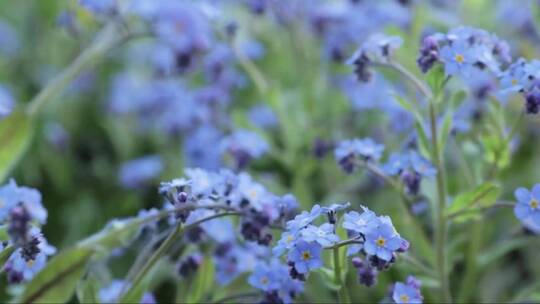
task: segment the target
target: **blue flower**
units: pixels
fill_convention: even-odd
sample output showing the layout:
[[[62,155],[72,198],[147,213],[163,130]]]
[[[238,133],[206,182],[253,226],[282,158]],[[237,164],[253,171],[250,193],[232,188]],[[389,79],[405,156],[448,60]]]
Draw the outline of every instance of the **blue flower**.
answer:
[[[120,182],[124,187],[129,189],[133,189],[137,188],[154,179],[159,176],[159,175],[163,169],[163,164],[161,158],[157,155],[150,155],[142,157],[123,163],[119,171],[119,178]]]
[[[42,204],[40,192],[35,189],[22,186],[19,187],[13,179],[8,184],[0,187],[0,222],[4,221],[13,207],[17,206],[20,202],[24,208],[28,211],[32,219],[42,224],[46,223],[47,215],[47,211]]]
[[[423,298],[420,292],[420,288],[418,280],[411,276],[409,276],[406,284],[399,282],[395,283],[393,287],[392,295],[392,299],[393,299],[395,303],[404,304],[411,303],[419,304],[423,302]]]
[[[0,85],[0,120],[10,115],[13,110],[15,106],[15,101],[9,90],[3,86]]]
[[[308,242],[317,242],[322,246],[327,247],[331,246],[339,241],[339,237],[334,233],[334,225],[329,223],[325,223],[318,227],[313,225],[308,225],[305,229],[301,230],[301,237],[304,241]]]
[[[278,123],[278,118],[270,107],[263,104],[258,104],[250,109],[248,115],[251,123],[263,129],[268,129],[276,127]]]
[[[261,157],[270,150],[268,143],[260,136],[257,133],[245,130],[238,130],[229,136],[225,137],[220,144],[220,148],[222,152],[231,154],[234,158],[238,167],[243,168],[250,161]]]
[[[370,138],[363,139],[357,139],[341,141],[336,148],[334,152],[337,161],[348,174],[354,171],[358,165],[357,161],[378,161],[381,157],[384,150],[384,146],[377,143]]]
[[[374,212],[363,206],[361,206],[363,210],[362,215],[355,211],[348,212],[344,215],[343,228],[355,232],[365,235],[368,231],[373,222],[379,220]]]
[[[281,235],[281,239],[277,242],[277,244],[273,249],[273,254],[277,256],[280,256],[287,251],[288,251],[295,245],[297,237],[293,233],[286,231]]]
[[[116,6],[117,6],[116,0],[79,0],[80,5],[84,7],[90,11],[95,14],[104,14],[109,15],[113,14],[116,10]]]
[[[300,240],[295,245],[289,253],[288,256],[288,261],[294,264],[295,269],[301,274],[306,274],[310,271],[319,268],[323,265],[321,258],[322,246],[319,244],[314,242],[310,243]]]
[[[437,172],[437,171],[432,165],[432,164],[422,157],[416,152],[412,151],[414,152],[411,152],[410,159],[411,165],[415,172],[419,174],[423,177],[431,178],[435,176]]]
[[[410,159],[408,154],[406,154],[392,153],[387,162],[383,167],[383,171],[387,174],[393,176],[400,174],[401,172],[410,166]]]
[[[364,249],[367,254],[375,256],[383,260],[388,262],[392,259],[393,253],[400,249],[402,242],[402,240],[395,230],[391,224],[385,221],[379,220],[378,225],[370,228],[367,232],[365,236],[366,239],[364,245]]]
[[[254,287],[262,290],[266,292],[280,288],[280,279],[281,279],[278,275],[275,270],[265,263],[258,263],[255,267],[253,272],[248,279],[248,283]],[[287,275],[287,272],[284,273]]]
[[[448,45],[443,47],[440,52],[440,57],[445,67],[445,71],[447,75],[457,76],[459,75],[467,77],[472,73],[473,65],[476,61],[476,56],[475,49],[471,48],[466,42],[462,41],[455,41],[452,45]]]
[[[322,208],[318,205],[313,205],[311,212],[304,211],[296,216],[293,220],[288,221],[286,224],[286,229],[291,233],[295,234],[301,229],[306,227],[314,221],[318,217],[322,214]]]
[[[517,218],[524,223],[530,221],[537,226],[540,226],[540,184],[536,184],[532,189],[532,191],[528,191],[527,189],[523,188],[518,188],[515,192],[515,196],[517,200],[517,203],[514,208],[514,212]]]

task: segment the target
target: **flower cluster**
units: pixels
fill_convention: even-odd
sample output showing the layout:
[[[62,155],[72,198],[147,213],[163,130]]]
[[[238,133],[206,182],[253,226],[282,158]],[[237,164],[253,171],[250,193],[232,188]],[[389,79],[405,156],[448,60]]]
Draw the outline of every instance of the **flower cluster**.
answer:
[[[372,73],[369,68],[372,63],[387,63],[392,57],[394,52],[402,45],[403,41],[401,37],[395,36],[387,36],[380,34],[376,34],[369,37],[346,63],[354,65],[355,69],[354,71],[359,81],[364,82],[369,82],[372,78]]]
[[[236,132],[224,138],[221,143],[221,150],[223,153],[227,153],[231,155],[235,161],[237,168],[241,169],[245,167],[251,160],[259,158],[269,150],[269,146],[267,142],[257,134],[257,133],[245,130],[237,130]]]
[[[540,233],[540,184],[536,184],[531,191],[524,188],[518,188],[515,192],[515,196],[517,200],[517,203],[514,208],[514,212],[517,218],[528,228],[536,233]]]
[[[478,75],[478,72],[489,71],[496,74],[500,72],[501,66],[509,63],[511,59],[508,44],[493,34],[481,29],[466,27],[458,27],[451,30],[446,34],[438,33],[425,37],[420,48],[420,55],[417,61],[421,70],[425,72],[431,69],[436,62],[441,62],[444,66],[446,74],[452,76],[459,76],[469,79]]]
[[[423,303],[423,298],[420,291],[421,282],[414,277],[409,275],[405,283],[399,282],[395,283],[392,290],[392,298],[395,303],[402,304],[412,303],[419,304]]]
[[[304,281],[309,273],[323,266],[323,261],[322,257],[324,249],[329,249],[348,245],[348,255],[355,255],[361,253],[365,258],[365,262],[359,256],[353,257],[353,264],[358,270],[359,282],[367,286],[371,286],[375,284],[378,271],[386,270],[395,262],[397,253],[407,251],[410,244],[397,233],[389,217],[385,216],[378,216],[366,207],[362,207],[363,212],[350,211],[344,214],[342,225],[350,239],[342,241],[336,233],[338,220],[336,213],[347,208],[351,205],[347,204],[334,204],[328,207],[323,207],[316,205],[309,211],[304,211],[291,220],[287,222],[285,230],[273,251],[276,256],[280,256],[287,252],[287,261],[290,268],[289,274],[293,279]],[[316,226],[316,222],[322,215],[326,215],[327,222]]]
[[[408,193],[412,195],[418,194],[422,178],[433,178],[437,172],[431,163],[421,156],[415,151],[410,151],[400,154],[394,153],[390,156],[386,164],[383,165],[383,171],[390,176],[398,176],[404,185]]]
[[[0,230],[6,230],[9,239],[0,239],[1,246],[0,251],[7,250],[14,250],[5,265],[0,265],[0,269],[3,269],[7,274],[8,282],[14,284],[29,280],[39,271],[44,267],[47,261],[47,257],[55,253],[55,248],[49,245],[43,235],[40,229],[41,225],[45,224],[47,217],[47,211],[43,206],[41,200],[41,194],[35,189],[24,187],[19,187],[13,180],[0,188]]]
[[[256,265],[254,270],[248,279],[249,284],[258,289],[262,290],[264,293],[264,298],[261,302],[268,303],[291,303],[295,297],[303,291],[303,282],[293,279],[289,274],[288,267],[277,259],[273,259],[269,262],[260,262]]]
[[[353,173],[363,162],[377,162],[382,156],[384,150],[384,146],[375,142],[375,141],[370,138],[366,138],[364,139],[357,139],[347,140],[339,142],[334,152],[336,160],[346,173]]]
[[[499,76],[501,87],[501,92],[503,96],[519,92],[522,94],[525,100],[525,109],[527,113],[532,114],[540,113],[540,61],[538,60],[525,61],[523,58],[520,58],[513,63],[503,72],[499,74]]]

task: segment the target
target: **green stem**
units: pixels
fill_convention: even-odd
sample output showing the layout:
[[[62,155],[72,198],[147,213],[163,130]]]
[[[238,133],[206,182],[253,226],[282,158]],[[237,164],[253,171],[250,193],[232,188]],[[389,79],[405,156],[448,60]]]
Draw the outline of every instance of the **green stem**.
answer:
[[[162,256],[169,250],[176,240],[179,237],[187,230],[204,222],[217,218],[221,217],[235,215],[239,215],[243,213],[237,212],[224,212],[222,213],[218,213],[199,220],[185,226],[177,225],[175,229],[174,229],[141,269],[137,273],[134,277],[133,282],[130,282],[131,286],[126,293],[121,293],[120,302],[125,299],[129,299],[136,291],[138,286],[141,284],[142,280],[146,275],[153,267]]]
[[[58,75],[42,90],[29,102],[27,109],[27,114],[30,116],[34,116],[38,114],[47,102],[51,100],[76,78],[82,71],[104,55],[107,51],[125,39],[125,36],[120,35],[117,23],[110,23],[103,28],[97,35],[92,44],[86,49],[65,69]]]
[[[437,202],[435,210],[435,241],[438,275],[441,286],[441,301],[447,303],[451,302],[451,297],[448,277],[446,267],[446,250],[445,250],[447,231],[447,226],[445,214],[446,202],[446,191],[444,174],[444,169],[441,158],[441,151],[439,150],[435,104],[436,103],[432,100],[429,105],[431,131],[432,149],[432,159],[437,170],[436,182],[437,186]]]
[[[343,283],[342,276],[341,266],[340,263],[339,246],[335,246],[333,249],[334,271],[335,283],[338,287],[339,285],[338,295],[339,303],[350,303],[350,300],[347,292]]]
[[[384,67],[393,69],[399,73],[405,78],[409,80],[428,100],[432,99],[433,95],[429,87],[428,87],[420,80],[413,74],[399,63],[394,61],[388,62],[381,62],[371,63],[375,66]]]

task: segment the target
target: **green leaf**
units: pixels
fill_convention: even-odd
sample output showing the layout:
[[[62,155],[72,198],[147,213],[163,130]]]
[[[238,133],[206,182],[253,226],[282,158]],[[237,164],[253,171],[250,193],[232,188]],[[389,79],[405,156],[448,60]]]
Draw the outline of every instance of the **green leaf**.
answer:
[[[7,232],[7,225],[0,225],[0,242],[3,241],[8,241],[10,238]]]
[[[479,186],[475,189],[471,191],[458,195],[451,204],[446,209],[446,216],[463,212],[461,216],[457,216],[454,220],[461,221],[477,217],[479,215],[479,211],[474,211],[474,208],[483,207],[488,207],[495,203],[500,194],[500,187],[492,183],[487,182]],[[472,212],[464,212],[469,210]]]
[[[416,123],[415,121],[415,127],[418,137],[419,148],[422,155],[430,159],[431,159],[431,156],[429,147],[430,147],[428,138],[421,123],[417,121]]]
[[[76,290],[77,298],[80,303],[100,303],[99,299],[98,294],[101,287],[100,281],[93,275],[89,275],[86,279],[80,281],[77,286]]]
[[[86,271],[87,265],[92,253],[90,249],[77,247],[63,252],[51,259],[43,270],[38,273],[26,286],[21,296],[15,301],[19,303],[65,303],[71,298],[76,288],[79,281]]]
[[[78,246],[90,249],[106,254],[115,248],[128,244],[135,236],[139,230],[140,226],[144,223],[144,219],[135,218],[135,219],[125,221],[123,220],[113,222],[101,231],[80,242]]]
[[[17,111],[6,118],[0,121],[0,182],[6,179],[10,172],[17,163],[29,146],[32,132],[31,123],[28,117],[23,112]]]
[[[329,290],[337,291],[341,289],[341,286],[335,284],[335,277],[334,270],[324,267],[320,268],[315,271],[317,272],[322,276],[323,280],[322,280],[327,288],[331,289]]]
[[[523,237],[521,238],[516,238],[501,242],[485,250],[484,249],[482,254],[478,255],[477,260],[478,265],[482,268],[487,267],[496,261],[504,256],[511,251],[528,245],[533,245],[530,243],[534,242],[538,245],[540,244],[539,240],[535,240],[530,237]]]
[[[451,131],[453,111],[450,109],[446,111],[443,122],[442,127],[439,131],[439,136],[438,134],[439,142],[439,146],[442,151],[444,151]]]
[[[446,76],[444,71],[444,67],[441,65],[437,65],[431,69],[426,75],[426,81],[432,90],[435,97],[436,96],[440,93],[441,89],[442,91],[443,86]]]
[[[191,286],[190,291],[187,298],[187,303],[199,303],[204,302],[204,296],[206,292],[210,291],[214,282],[214,278],[215,268],[214,264],[211,258],[205,257],[201,265],[199,270],[196,275]]]
[[[9,246],[0,251],[0,271],[3,267],[3,266],[8,259],[15,250],[15,247],[11,246]]]

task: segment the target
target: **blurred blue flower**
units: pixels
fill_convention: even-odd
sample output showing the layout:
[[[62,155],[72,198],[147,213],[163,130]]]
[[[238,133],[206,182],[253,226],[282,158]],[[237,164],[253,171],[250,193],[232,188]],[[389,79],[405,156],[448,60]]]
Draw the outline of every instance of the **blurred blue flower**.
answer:
[[[10,115],[13,110],[15,106],[15,100],[9,90],[5,87],[0,85],[0,121],[4,118]]]
[[[95,14],[107,15],[111,15],[115,13],[117,9],[117,1],[115,0],[79,0],[80,5],[84,7],[90,11]]]
[[[5,56],[10,57],[17,55],[20,48],[20,40],[16,31],[12,26],[3,20],[0,19],[0,53]]]
[[[287,231],[286,231],[282,233],[281,238],[277,243],[277,244],[273,249],[273,254],[276,256],[280,256],[287,251],[288,251],[295,245],[297,238],[295,234]]]
[[[209,170],[218,170],[221,166],[221,152],[217,149],[209,149],[208,147],[220,141],[222,137],[222,133],[215,127],[209,124],[204,124],[195,130],[186,134],[184,145],[184,158],[188,167],[197,167]]]
[[[278,121],[277,117],[271,108],[263,104],[259,104],[252,107],[249,111],[248,116],[252,124],[260,128],[264,129],[268,129],[276,127],[278,125]]]
[[[531,191],[524,188],[519,188],[515,191],[515,195],[517,202],[514,208],[514,212],[517,218],[524,223],[530,220],[534,224],[537,226],[540,226],[540,183],[533,186]]]
[[[221,153],[229,153],[235,160],[238,168],[244,168],[251,160],[259,158],[269,151],[269,144],[260,136],[256,133],[251,131],[241,129],[222,139],[220,146]]]
[[[423,302],[423,298],[420,292],[420,288],[419,281],[410,275],[406,284],[400,282],[394,283],[392,294],[392,298],[396,303],[403,304],[411,303],[420,304]]]
[[[163,169],[163,164],[159,155],[148,155],[123,163],[119,171],[119,180],[122,186],[129,189],[134,189],[142,186],[159,176]]]
[[[323,265],[321,258],[322,246],[316,242],[308,243],[304,241],[299,240],[288,254],[288,261],[294,264],[295,269],[301,274],[306,274],[310,271],[319,268]]]

